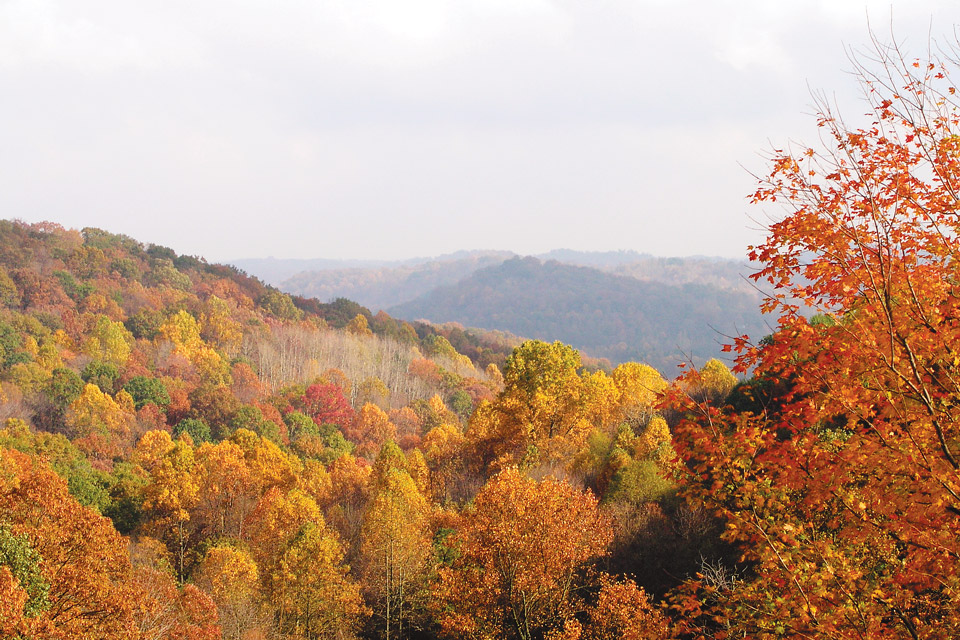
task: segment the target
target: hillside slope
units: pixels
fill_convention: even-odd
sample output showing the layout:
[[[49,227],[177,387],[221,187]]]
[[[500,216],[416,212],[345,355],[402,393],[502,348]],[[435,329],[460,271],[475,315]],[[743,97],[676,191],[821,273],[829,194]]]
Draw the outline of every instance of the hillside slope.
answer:
[[[505,330],[528,337],[568,342],[594,356],[608,358],[615,363],[633,360],[648,362],[668,375],[675,374],[677,364],[691,358],[698,364],[719,354],[726,335],[737,333],[762,335],[768,332],[759,315],[755,296],[714,286],[695,284],[672,285],[620,276],[585,267],[572,266],[553,261],[542,263],[534,258],[514,258],[500,265],[479,270],[457,284],[441,287],[413,301],[390,308],[387,312],[399,318],[426,319],[437,322],[455,321],[470,326]]]

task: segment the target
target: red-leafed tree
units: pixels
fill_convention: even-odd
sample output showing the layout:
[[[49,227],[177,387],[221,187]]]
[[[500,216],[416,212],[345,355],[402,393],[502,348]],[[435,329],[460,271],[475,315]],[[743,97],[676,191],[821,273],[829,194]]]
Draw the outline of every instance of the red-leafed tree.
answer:
[[[347,425],[351,424],[354,418],[354,411],[339,386],[328,383],[316,383],[307,388],[301,400],[303,411],[312,418],[319,425],[326,424]]]

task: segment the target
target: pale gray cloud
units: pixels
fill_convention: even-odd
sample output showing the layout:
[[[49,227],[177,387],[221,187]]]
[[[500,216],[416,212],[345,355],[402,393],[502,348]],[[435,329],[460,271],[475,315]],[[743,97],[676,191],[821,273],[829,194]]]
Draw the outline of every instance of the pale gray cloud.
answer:
[[[290,0],[286,2],[184,0],[0,0],[0,206],[5,217],[56,221],[71,227],[97,226],[218,260],[241,256],[404,257],[478,247],[536,252],[563,246],[584,249],[634,249],[661,254],[741,255],[746,244],[759,240],[745,198],[754,185],[746,169],[763,170],[759,153],[772,142],[815,137],[807,86],[827,89],[858,114],[844,47],[867,42],[867,14],[882,36],[890,24],[891,2],[716,0]],[[894,30],[911,51],[923,53],[930,25],[935,36],[951,32],[960,10],[947,2],[904,0],[892,3]]]

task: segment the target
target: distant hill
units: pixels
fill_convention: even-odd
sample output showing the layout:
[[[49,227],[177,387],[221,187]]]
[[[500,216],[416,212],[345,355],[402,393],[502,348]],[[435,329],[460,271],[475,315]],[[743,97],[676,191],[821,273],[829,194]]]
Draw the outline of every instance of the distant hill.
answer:
[[[386,261],[364,260],[299,259],[292,259],[269,257],[265,258],[251,258],[232,260],[230,264],[260,279],[266,283],[278,287],[282,282],[299,273],[306,272],[322,272],[339,269],[378,268],[390,264],[399,264]]]
[[[453,254],[432,259],[413,259],[400,264],[392,263],[388,265],[303,271],[278,283],[280,288],[293,294],[327,300],[343,297],[353,300],[373,310],[385,309],[414,299],[440,286],[454,283],[482,268],[499,264],[514,255],[509,252],[478,251]]]
[[[697,364],[719,353],[721,334],[769,332],[757,313],[760,297],[753,282],[743,277],[755,269],[744,261],[714,257],[659,257],[632,251],[593,252],[559,249],[524,259],[509,251],[465,251],[429,258],[416,258],[403,261],[238,260],[233,263],[293,294],[325,301],[347,297],[374,311],[382,308],[399,317],[443,322],[452,321],[470,326],[509,331],[519,336],[568,341],[594,357],[609,358],[613,363],[640,358],[654,364],[669,376],[676,372],[675,365],[692,353]],[[521,263],[531,268],[523,279],[516,280]]]
[[[474,251],[464,251],[426,258],[415,258],[399,261],[302,259],[239,259],[232,262],[235,266],[289,293],[317,298],[323,301],[346,297],[374,310],[387,308],[409,301],[426,293],[433,287],[454,283],[479,269],[501,263],[518,255],[509,251]],[[567,264],[592,267],[615,274],[670,284],[695,283],[754,293],[754,285],[741,275],[754,269],[740,260],[712,257],[659,257],[632,251],[615,251],[597,252],[558,249],[533,256],[543,261],[555,260]]]
[[[743,260],[708,257],[663,257],[645,256],[636,261],[618,264],[605,270],[615,274],[627,276],[638,279],[677,285],[690,284],[701,284],[746,293],[754,296],[758,296],[757,285],[745,276],[758,270],[759,266],[750,264]]]
[[[516,258],[476,271],[456,284],[442,286],[411,301],[387,309],[395,318],[426,319],[436,322],[454,321],[470,326],[504,330],[527,337],[568,342],[593,356],[609,358],[613,363],[635,360],[645,361],[671,376],[677,372],[676,365],[692,356],[697,365],[718,354],[725,335],[740,333],[761,336],[769,332],[759,316],[757,295],[710,284],[669,284],[608,273],[597,269],[529,258]]]
[[[563,263],[593,267],[606,270],[615,268],[619,266],[653,258],[651,255],[630,250],[608,251],[583,251],[568,249],[555,249],[545,253],[537,254],[533,256],[543,261],[554,260]]]

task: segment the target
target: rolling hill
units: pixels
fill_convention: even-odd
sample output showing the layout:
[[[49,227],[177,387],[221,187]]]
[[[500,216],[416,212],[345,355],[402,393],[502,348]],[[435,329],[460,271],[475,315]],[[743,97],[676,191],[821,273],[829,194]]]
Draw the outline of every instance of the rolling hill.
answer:
[[[761,320],[756,295],[713,285],[692,283],[672,284],[617,275],[591,268],[529,258],[516,258],[476,271],[457,283],[436,288],[414,300],[391,307],[387,312],[398,318],[460,323],[471,326],[506,330],[525,337],[565,341],[597,357],[604,357],[616,363],[632,360],[644,360],[669,375],[675,374],[677,364],[691,360],[697,364],[719,355],[725,336],[744,333],[760,337],[769,331]]]

